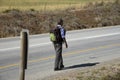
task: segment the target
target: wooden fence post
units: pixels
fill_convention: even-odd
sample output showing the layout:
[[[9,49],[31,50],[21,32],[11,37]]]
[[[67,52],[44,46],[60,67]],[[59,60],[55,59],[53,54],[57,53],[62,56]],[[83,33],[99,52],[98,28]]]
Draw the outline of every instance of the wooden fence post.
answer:
[[[23,30],[21,33],[21,59],[20,72],[20,80],[25,80],[25,69],[27,69],[27,65],[28,51],[28,31],[27,30]]]

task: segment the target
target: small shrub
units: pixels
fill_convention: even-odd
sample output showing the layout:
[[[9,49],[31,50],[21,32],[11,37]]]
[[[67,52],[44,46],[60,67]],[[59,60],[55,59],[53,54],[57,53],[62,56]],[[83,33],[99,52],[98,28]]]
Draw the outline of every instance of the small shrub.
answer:
[[[83,80],[83,78],[84,77],[80,76],[75,77],[79,80]]]
[[[8,9],[4,11],[2,12],[4,13],[8,13],[12,10]]]
[[[35,11],[35,9],[30,9],[30,11]]]
[[[99,70],[106,70],[106,67],[103,67]]]
[[[14,12],[20,12],[20,10],[18,9],[8,9],[4,11],[3,12],[3,13],[7,13]]]
[[[65,80],[69,80],[67,79],[62,79]]]

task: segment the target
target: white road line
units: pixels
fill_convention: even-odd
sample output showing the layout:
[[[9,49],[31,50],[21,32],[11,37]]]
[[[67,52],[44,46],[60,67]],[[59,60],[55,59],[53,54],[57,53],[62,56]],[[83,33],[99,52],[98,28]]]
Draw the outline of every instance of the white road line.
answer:
[[[87,39],[96,38],[108,36],[119,35],[120,33],[119,31],[118,33],[114,33],[101,35],[91,36],[78,38],[73,39],[69,39],[67,40],[68,42],[72,41],[83,40]],[[32,45],[30,45],[29,48],[34,47],[43,46],[51,44],[51,42],[45,42],[47,43],[43,43]],[[5,51],[13,50],[20,49],[20,47],[14,47],[10,48],[0,49],[0,52]]]
[[[13,50],[21,48],[19,47],[13,47],[11,48],[0,49],[0,52],[5,51]]]
[[[79,38],[71,39],[67,40],[69,41],[73,41],[82,40],[94,38],[105,37],[109,36],[118,35],[120,34],[120,32],[116,33],[108,34],[101,35],[91,36]]]

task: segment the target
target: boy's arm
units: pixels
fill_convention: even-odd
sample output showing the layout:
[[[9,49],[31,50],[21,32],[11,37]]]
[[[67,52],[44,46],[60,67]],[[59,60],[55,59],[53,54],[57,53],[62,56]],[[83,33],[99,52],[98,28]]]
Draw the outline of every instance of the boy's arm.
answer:
[[[65,44],[66,48],[68,48],[68,46],[65,36],[66,32],[64,28],[61,28],[61,35],[63,39],[63,41]]]
[[[63,40],[65,44],[66,48],[68,48],[68,44],[67,43],[66,38],[63,38]]]

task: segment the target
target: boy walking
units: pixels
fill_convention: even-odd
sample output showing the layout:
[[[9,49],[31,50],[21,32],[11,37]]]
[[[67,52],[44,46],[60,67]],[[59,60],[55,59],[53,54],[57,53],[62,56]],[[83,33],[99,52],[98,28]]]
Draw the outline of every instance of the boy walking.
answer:
[[[66,31],[63,27],[63,21],[61,18],[57,25],[55,29],[56,29],[55,32],[55,34],[57,34],[55,42],[54,40],[53,43],[55,50],[56,54],[55,59],[55,64],[54,69],[55,71],[60,70],[64,68],[63,62],[62,51],[62,44],[64,43],[67,49],[68,47],[68,45],[65,37]]]

